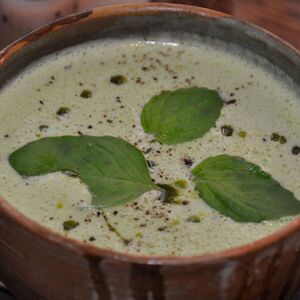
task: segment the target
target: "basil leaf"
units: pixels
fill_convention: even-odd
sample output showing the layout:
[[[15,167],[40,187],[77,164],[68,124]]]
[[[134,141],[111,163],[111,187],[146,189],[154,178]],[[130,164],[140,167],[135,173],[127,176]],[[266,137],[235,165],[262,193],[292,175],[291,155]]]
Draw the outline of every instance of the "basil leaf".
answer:
[[[162,190],[152,182],[148,171],[146,162],[141,152],[136,148],[122,139],[108,136],[97,137],[89,136],[63,136],[61,137],[47,137],[30,143],[22,147],[10,155],[9,160],[10,164],[20,175],[27,176],[36,176],[59,171],[69,171],[78,175],[81,180],[86,184],[92,195],[92,204],[98,207],[109,207],[123,204],[135,199],[147,191],[155,189]]]
[[[157,141],[166,144],[178,144],[201,137],[213,127],[220,114],[223,102],[219,95],[216,91],[205,88],[193,87],[184,89],[178,89],[174,91],[164,91],[160,94],[153,97],[150,100],[144,107],[141,116],[141,124],[146,132],[155,135]]]
[[[225,155],[220,155],[215,157],[210,157],[199,164],[192,170],[192,174],[195,176],[196,186],[199,196],[207,202],[207,204],[219,211],[223,214],[239,222],[259,222],[263,220],[270,220],[279,218],[285,216],[300,214],[300,202],[296,199],[292,193],[284,188],[266,172],[262,171],[260,167],[241,158]]]

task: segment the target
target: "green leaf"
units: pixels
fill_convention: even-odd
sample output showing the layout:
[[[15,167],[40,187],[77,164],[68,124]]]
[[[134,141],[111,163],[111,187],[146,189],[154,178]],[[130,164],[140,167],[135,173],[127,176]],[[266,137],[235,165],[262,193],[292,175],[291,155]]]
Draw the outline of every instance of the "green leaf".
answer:
[[[89,136],[64,136],[60,137],[47,137],[30,143],[22,147],[10,155],[9,160],[11,165],[20,175],[27,176],[36,176],[59,171],[69,171],[78,175],[87,186],[92,195],[92,204],[98,207],[109,207],[124,204],[135,199],[147,191],[155,189],[162,190],[152,182],[148,171],[146,162],[141,152],[136,148],[122,139],[108,136],[97,137]]]
[[[199,196],[207,202],[207,204],[219,211],[223,214],[239,222],[259,222],[265,220],[270,220],[279,218],[285,216],[300,214],[300,202],[296,199],[292,193],[284,188],[266,172],[262,171],[260,167],[241,158],[225,155],[218,155],[220,156],[210,157],[199,164],[192,170],[192,174],[195,176],[196,186]]]
[[[193,87],[184,89],[178,89],[174,91],[164,91],[160,94],[153,97],[150,100],[144,107],[141,116],[141,124],[146,132],[155,135],[157,141],[166,144],[178,144],[201,137],[213,127],[220,114],[223,102],[219,95],[216,91],[205,88]]]

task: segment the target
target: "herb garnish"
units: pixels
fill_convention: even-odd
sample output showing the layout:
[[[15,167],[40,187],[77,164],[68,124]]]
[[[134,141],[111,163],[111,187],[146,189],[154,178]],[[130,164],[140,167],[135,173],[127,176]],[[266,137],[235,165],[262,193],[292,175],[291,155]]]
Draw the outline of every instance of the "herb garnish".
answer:
[[[30,143],[20,148],[10,155],[9,160],[12,167],[22,176],[36,176],[59,171],[66,172],[72,176],[78,175],[82,182],[86,184],[92,195],[92,202],[95,207],[109,207],[124,204],[135,199],[147,191],[154,190],[158,190],[163,193],[170,192],[153,183],[148,171],[146,161],[139,150],[125,141],[119,138],[107,136],[98,137],[90,136],[63,136],[61,137],[52,137],[44,138]]]
[[[223,102],[219,95],[216,91],[205,88],[193,87],[189,88],[184,88],[173,91],[165,91],[158,95],[152,97],[142,110],[141,119],[142,126],[146,132],[155,135],[157,141],[166,144],[177,144],[192,140],[201,137],[213,127],[220,114]]]
[[[265,220],[270,220],[300,213],[300,202],[296,199],[292,193],[284,188],[266,172],[262,171],[260,167],[241,158],[227,155],[218,155],[220,156],[211,157],[198,164],[191,172],[195,176],[196,188],[200,197],[206,201],[209,205],[224,214],[239,222],[259,222]]]

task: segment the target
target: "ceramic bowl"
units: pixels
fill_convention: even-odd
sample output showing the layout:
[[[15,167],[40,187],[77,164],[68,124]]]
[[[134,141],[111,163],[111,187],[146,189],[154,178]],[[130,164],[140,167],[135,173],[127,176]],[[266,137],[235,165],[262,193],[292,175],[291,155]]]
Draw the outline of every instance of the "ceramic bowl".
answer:
[[[4,199],[0,199],[0,277],[20,300],[42,299],[53,300],[97,300],[145,300],[260,300],[290,299],[300,286],[300,219],[298,218],[282,230],[265,238],[244,246],[213,254],[185,257],[153,257],[129,255],[102,249],[66,238],[49,230],[25,217],[7,203]],[[130,35],[144,39],[165,33],[170,38],[184,38],[190,34],[220,39],[240,46],[264,58],[287,74],[300,87],[300,56],[298,52],[273,35],[253,25],[236,20],[229,16],[209,10],[189,6],[160,4],[147,4],[143,5],[126,5],[97,9],[80,13],[49,24],[27,35],[0,52],[0,86],[30,63],[43,56],[66,47],[92,40],[110,37],[120,39]]]

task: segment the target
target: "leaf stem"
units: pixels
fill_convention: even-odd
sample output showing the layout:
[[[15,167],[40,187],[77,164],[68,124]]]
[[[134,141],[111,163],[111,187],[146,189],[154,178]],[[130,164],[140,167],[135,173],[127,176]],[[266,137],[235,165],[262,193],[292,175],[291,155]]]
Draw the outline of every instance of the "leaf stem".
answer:
[[[176,189],[170,185],[166,184],[157,184],[158,190],[162,192],[161,193],[160,200],[165,203],[172,203],[177,196],[178,196],[178,192],[177,189]]]
[[[114,233],[117,237],[121,239],[125,245],[128,245],[132,240],[133,239],[128,239],[123,236],[113,224],[109,221],[106,213],[101,209],[102,210],[98,210],[102,216],[109,230]]]

